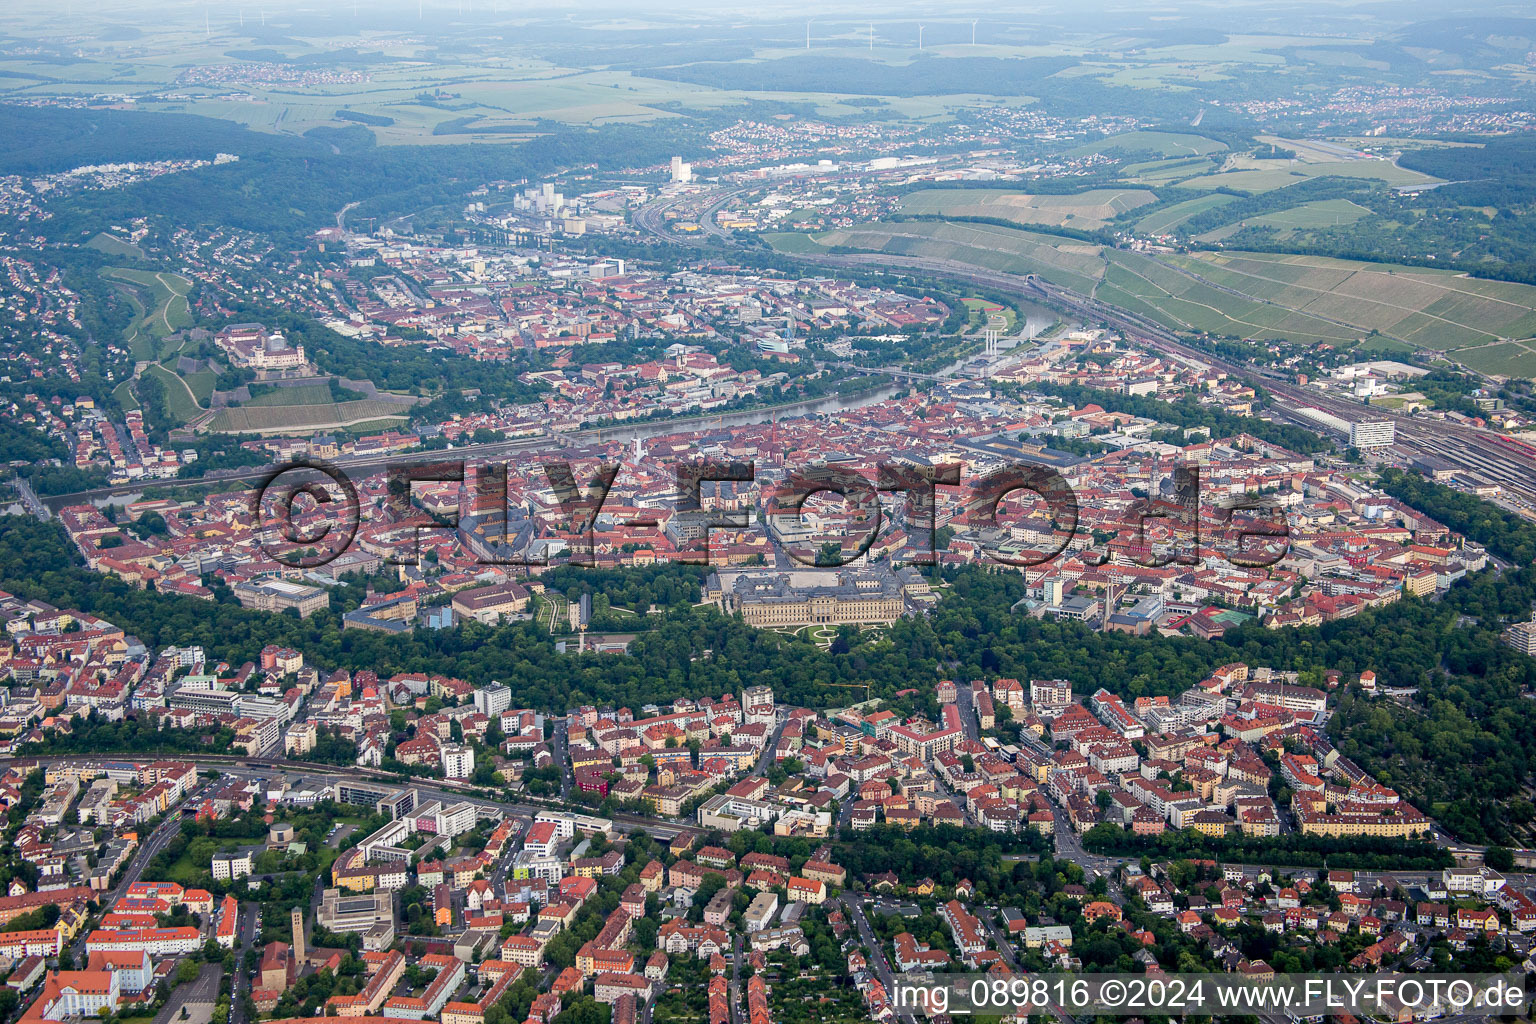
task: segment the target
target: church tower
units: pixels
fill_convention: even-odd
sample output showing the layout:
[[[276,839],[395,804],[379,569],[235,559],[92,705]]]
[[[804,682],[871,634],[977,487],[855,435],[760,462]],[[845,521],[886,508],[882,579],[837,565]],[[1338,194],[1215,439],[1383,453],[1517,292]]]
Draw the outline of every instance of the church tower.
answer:
[[[305,935],[304,926],[304,913],[302,907],[296,907],[291,911],[292,931],[291,950],[296,970],[301,970],[306,962]]]

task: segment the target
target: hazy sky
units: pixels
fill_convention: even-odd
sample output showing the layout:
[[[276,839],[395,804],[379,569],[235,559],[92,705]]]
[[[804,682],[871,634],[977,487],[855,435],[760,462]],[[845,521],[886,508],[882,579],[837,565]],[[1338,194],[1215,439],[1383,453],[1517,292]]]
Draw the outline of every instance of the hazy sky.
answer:
[[[1531,17],[1530,3],[1443,2],[1436,0],[1289,0],[1285,2],[1216,0],[1147,4],[1124,0],[1088,0],[1065,2],[998,3],[992,0],[890,0],[884,3],[771,1],[758,3],[701,3],[696,0],[643,0],[639,3],[616,3],[611,0],[553,0],[532,6],[522,0],[420,0],[420,8],[435,19],[466,17],[515,20],[611,16],[615,24],[657,16],[713,22],[809,18],[888,21],[931,16],[1016,22],[1034,17],[1098,17],[1102,28],[1113,31],[1115,16],[1138,22],[1166,20],[1173,24],[1188,20],[1236,26],[1269,17],[1313,18],[1375,21],[1389,25],[1455,14],[1509,17]],[[82,29],[91,23],[108,22],[154,27],[179,24],[200,25],[206,17],[226,21],[243,13],[249,20],[310,19],[351,18],[355,7],[359,21],[382,23],[416,15],[419,0],[234,0],[173,0],[8,0],[0,17],[0,30],[30,35],[40,30],[56,34]]]

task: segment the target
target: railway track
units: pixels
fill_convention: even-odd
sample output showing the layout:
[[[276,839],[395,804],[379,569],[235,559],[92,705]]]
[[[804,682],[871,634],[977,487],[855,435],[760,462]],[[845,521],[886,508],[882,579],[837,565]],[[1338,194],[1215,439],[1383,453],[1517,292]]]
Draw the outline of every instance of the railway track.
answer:
[[[174,759],[179,757],[198,765],[216,768],[224,766],[276,771],[298,771],[329,777],[360,778],[398,788],[415,788],[462,796],[472,801],[534,815],[542,810],[567,810],[563,803],[539,803],[525,797],[522,802],[503,800],[488,796],[478,787],[454,780],[426,778],[403,781],[396,773],[362,766],[343,766],[292,759],[198,753],[194,755],[165,755]],[[679,834],[702,835],[702,830],[690,825],[669,820],[621,813],[604,816],[632,831],[641,830],[660,835],[664,833],[674,837]],[[83,760],[93,761],[143,759],[147,752],[113,752],[105,751],[88,756],[47,756],[18,759],[9,763],[24,766]]]

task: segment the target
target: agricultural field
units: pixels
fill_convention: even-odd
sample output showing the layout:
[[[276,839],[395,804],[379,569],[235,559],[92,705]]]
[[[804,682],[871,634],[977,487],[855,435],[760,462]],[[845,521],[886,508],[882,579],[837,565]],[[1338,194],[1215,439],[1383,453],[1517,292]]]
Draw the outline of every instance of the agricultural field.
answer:
[[[1098,189],[1072,195],[1039,195],[1006,190],[1005,189],[935,189],[916,192],[901,198],[901,211],[908,214],[959,217],[980,217],[1008,220],[1023,225],[1033,224],[1093,230],[1102,227],[1118,215],[1156,201],[1155,193],[1142,189]]]
[[[785,251],[815,252],[841,247],[954,260],[1015,274],[1038,273],[1059,285],[1090,292],[1102,276],[1105,264],[1100,246],[1000,226],[922,222],[893,224],[877,223],[806,236],[817,248],[795,250],[770,237],[769,242]]]
[[[302,431],[345,428],[366,424],[391,423],[396,425],[407,418],[411,400],[378,398],[353,401],[298,405],[249,405],[221,410],[210,420],[209,429],[229,433],[278,433],[295,430]]]
[[[438,145],[470,142],[517,143],[549,132],[551,122],[579,126],[656,122],[752,104],[764,99],[801,106],[821,117],[945,119],[967,106],[1025,105],[1034,99],[1011,91],[1005,97],[972,92],[884,97],[872,108],[865,93],[802,90],[749,76],[734,84],[683,81],[615,68],[636,61],[608,59],[601,44],[590,55],[578,29],[562,28],[572,39],[555,50],[537,43],[513,44],[497,30],[490,39],[455,40],[453,61],[439,64],[443,50],[410,31],[393,38],[360,39],[352,25],[338,37],[263,34],[258,45],[233,11],[222,26],[217,11],[206,35],[202,13],[195,14],[195,35],[170,28],[136,37],[133,47],[103,47],[101,60],[50,61],[4,60],[8,96],[25,101],[31,94],[90,95],[105,89],[134,97],[137,110],[191,114],[232,121],[262,132],[297,136],[315,128],[366,127],[380,145]],[[261,64],[338,73],[331,81],[303,81],[267,76]],[[216,79],[199,77],[238,56],[257,66],[248,74],[221,72]],[[341,110],[364,116],[362,120],[337,116]]]
[[[1114,251],[1096,298],[1142,313],[1177,329],[1256,338],[1287,338],[1297,341],[1322,341],[1339,346],[1355,342],[1363,332],[1332,324],[1320,318],[1257,299],[1234,295],[1182,273],[1176,265],[1136,253]]]
[[[1370,210],[1347,199],[1333,199],[1309,202],[1284,210],[1254,218],[1245,222],[1249,226],[1266,226],[1284,229],[1303,229],[1327,227],[1349,224],[1370,214]]]
[[[1100,298],[1152,313],[1177,326],[1218,333],[1348,343],[1360,340],[1399,351],[1429,349],[1445,352],[1448,357],[1487,374],[1527,375],[1534,360],[1527,342],[1536,336],[1536,287],[1468,278],[1454,273],[1312,257],[1233,252],[1152,258],[1115,250]]]
[[[308,383],[292,387],[279,387],[274,390],[256,395],[241,404],[243,408],[312,405],[325,405],[333,401],[329,385],[325,383]]]
[[[1171,233],[1191,217],[1232,201],[1235,197],[1225,194],[1214,194],[1177,203],[1146,215],[1135,223],[1134,228],[1138,234],[1159,235]]]
[[[1067,155],[1076,156],[1117,152],[1135,153],[1148,152],[1158,154],[1165,158],[1183,158],[1207,155],[1224,151],[1228,148],[1223,142],[1197,135],[1167,132],[1133,131],[1112,136],[1069,150]]]
[[[1435,183],[1438,179],[1401,167],[1382,159],[1368,159],[1331,162],[1309,162],[1282,160],[1263,160],[1244,157],[1229,161],[1222,170],[1179,180],[1179,186],[1192,189],[1211,188],[1225,188],[1249,192],[1261,192],[1284,187],[1312,178],[1323,177],[1340,177],[1378,180],[1392,186],[1409,186]]]

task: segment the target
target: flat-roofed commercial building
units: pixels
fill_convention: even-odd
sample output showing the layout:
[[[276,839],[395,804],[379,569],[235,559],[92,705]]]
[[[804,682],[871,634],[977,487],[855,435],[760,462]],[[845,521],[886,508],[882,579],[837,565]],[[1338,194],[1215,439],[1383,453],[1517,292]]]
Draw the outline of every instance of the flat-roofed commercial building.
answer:
[[[275,578],[239,582],[231,589],[243,607],[258,610],[280,612],[293,607],[302,618],[329,606],[329,595],[325,590]]]
[[[379,923],[393,923],[393,904],[391,892],[385,891],[363,894],[351,894],[332,888],[325,890],[316,917],[318,923],[332,932],[345,933],[365,932]]]

